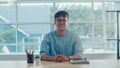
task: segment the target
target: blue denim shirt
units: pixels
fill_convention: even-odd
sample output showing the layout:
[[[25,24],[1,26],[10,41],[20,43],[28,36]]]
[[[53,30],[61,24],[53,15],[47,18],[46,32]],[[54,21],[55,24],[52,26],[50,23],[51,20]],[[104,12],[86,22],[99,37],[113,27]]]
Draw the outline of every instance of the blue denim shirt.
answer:
[[[78,55],[82,56],[83,50],[81,43],[80,38],[77,34],[67,31],[67,33],[62,37],[59,36],[56,31],[52,31],[54,32],[51,32],[45,35],[45,36],[41,44],[40,54],[40,58],[41,57],[46,54],[49,56],[55,56],[59,54],[64,54],[66,56]]]

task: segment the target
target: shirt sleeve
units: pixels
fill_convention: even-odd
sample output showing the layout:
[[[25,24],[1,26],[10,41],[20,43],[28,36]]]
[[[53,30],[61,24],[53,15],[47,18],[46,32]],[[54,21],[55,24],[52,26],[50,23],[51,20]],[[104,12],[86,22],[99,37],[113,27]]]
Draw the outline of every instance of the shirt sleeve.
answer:
[[[49,43],[50,45],[49,40],[49,36],[47,35],[46,34],[41,44],[40,51],[40,58],[41,60],[42,56],[46,54],[47,56],[49,53],[50,48]]]
[[[83,49],[81,41],[79,36],[74,37],[75,41],[74,42],[74,50],[73,55],[81,55],[79,56],[83,57]]]

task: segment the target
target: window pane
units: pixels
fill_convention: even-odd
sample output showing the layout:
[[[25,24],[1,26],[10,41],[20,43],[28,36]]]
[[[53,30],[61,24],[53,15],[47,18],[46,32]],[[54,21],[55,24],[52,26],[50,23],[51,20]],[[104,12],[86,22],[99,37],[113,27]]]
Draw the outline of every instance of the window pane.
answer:
[[[87,23],[73,23],[75,24],[70,24],[68,28],[69,30],[78,34],[79,34],[79,35],[81,39],[84,50],[84,52],[88,52],[86,53],[91,52],[92,52],[92,26],[89,22],[89,24]]]
[[[20,38],[20,37],[35,37],[41,35],[41,34],[45,34],[51,31],[51,24],[23,24],[23,25],[18,25],[18,36]],[[19,35],[19,31],[22,35]],[[22,35],[24,35],[22,36]]]
[[[39,49],[40,47],[40,45],[43,38],[45,34],[51,31],[52,29],[50,28],[54,25],[48,24],[26,24],[22,25],[18,25],[18,40],[19,46],[24,47],[22,49],[24,50],[20,50],[17,52],[21,52],[25,50],[25,48],[33,49],[37,50],[34,52],[38,52],[37,46]]]
[[[110,21],[108,22],[113,23],[116,21],[116,13],[112,12],[106,12],[105,17],[106,17],[106,21]],[[112,10],[111,9],[111,11],[112,11]]]
[[[94,52],[99,52],[97,53],[102,52],[104,52],[105,48],[105,36],[103,35],[105,35],[103,30],[104,26],[103,24],[94,24],[94,47],[93,45]]]
[[[24,4],[19,4],[18,7],[18,22],[21,23],[32,23],[30,22],[39,23],[45,23],[48,22],[46,23],[50,22],[50,5],[52,4],[47,3],[49,4],[45,3],[36,3],[38,4],[32,3],[22,3]]]
[[[104,42],[104,34],[103,30],[104,26],[103,24],[94,24],[94,42],[96,43],[100,43]]]
[[[106,52],[111,52],[116,53],[117,51],[117,47],[116,49],[117,45],[116,41],[118,40],[109,40],[107,41]]]
[[[108,12],[106,11],[111,11],[115,10],[115,6],[113,2],[105,2],[104,4],[105,16],[106,20],[111,21],[116,21],[116,13],[112,12]],[[110,23],[115,23],[113,22],[112,22]]]
[[[25,53],[25,51],[24,44],[20,44],[22,45],[18,44],[17,47],[17,51],[15,52],[20,53]]]
[[[91,37],[92,28],[92,24],[84,23],[70,23],[68,27],[69,30],[78,34],[81,36],[86,36],[87,38],[87,36]]]
[[[117,37],[116,33],[117,35],[117,24],[115,23],[107,23],[106,25],[107,33],[106,31],[107,35],[107,39],[116,39]]]
[[[12,43],[13,44],[14,43],[15,45],[16,41],[16,30],[14,26],[15,25],[7,24],[9,25],[5,24],[6,25],[1,24],[0,27],[0,43],[8,44]],[[4,23],[4,22],[3,21],[3,23]]]
[[[56,6],[57,10],[55,11],[61,10],[65,10],[69,12],[70,16],[70,20],[73,22],[74,20],[74,22],[78,22],[87,20],[91,20],[92,16],[91,18],[91,11],[92,11],[91,7],[91,3],[87,2],[84,3],[84,2],[80,3],[56,3]]]
[[[93,49],[94,53],[105,53],[106,52],[105,49],[105,44],[94,44]]]
[[[5,54],[12,53],[16,53],[16,46],[11,44],[0,44],[1,45],[0,48],[0,53],[7,53]]]
[[[16,8],[14,4],[10,5],[12,4],[0,4],[0,19],[4,20],[4,24],[15,23],[16,23]],[[0,22],[0,24],[1,24],[1,23]]]
[[[0,2],[14,2],[16,0],[0,0]]]
[[[94,18],[96,19],[93,20],[97,20],[102,21],[103,19],[103,6],[101,2],[95,2],[94,5],[94,16],[95,14]]]
[[[24,48],[30,50],[34,50],[34,52],[38,54],[40,51],[40,45],[25,45]]]

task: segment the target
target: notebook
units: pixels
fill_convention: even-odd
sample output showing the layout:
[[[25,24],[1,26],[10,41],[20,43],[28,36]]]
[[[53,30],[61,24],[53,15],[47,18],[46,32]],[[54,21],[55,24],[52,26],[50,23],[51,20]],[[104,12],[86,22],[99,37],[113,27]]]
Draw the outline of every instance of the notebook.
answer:
[[[70,63],[73,64],[89,64],[90,63],[87,59],[86,57],[82,58],[75,58],[70,60]]]

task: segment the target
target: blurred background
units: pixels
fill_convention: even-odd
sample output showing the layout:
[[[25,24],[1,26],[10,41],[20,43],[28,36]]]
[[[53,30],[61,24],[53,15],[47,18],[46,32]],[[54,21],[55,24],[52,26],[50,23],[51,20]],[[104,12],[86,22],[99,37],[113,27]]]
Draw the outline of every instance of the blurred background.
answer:
[[[54,19],[54,15],[57,11],[62,10],[64,10],[68,12],[70,16],[70,23],[67,28],[68,28],[68,30],[72,31],[78,34],[81,39],[84,50],[84,53],[88,58],[93,59],[101,59],[99,58],[105,59],[107,58],[112,59],[116,59],[117,49],[117,18],[116,13],[109,13],[105,11],[112,10],[119,10],[120,8],[120,1],[118,0],[84,0],[86,1],[80,0],[33,0],[0,0],[0,53],[1,59],[6,59],[8,56],[12,58],[8,58],[11,59],[15,59],[16,56],[20,57],[21,56],[25,56],[25,49],[34,50],[35,52],[35,54],[39,54],[41,43],[41,42],[43,39],[45,34],[47,33],[55,30]],[[101,56],[103,57],[98,57]]]

